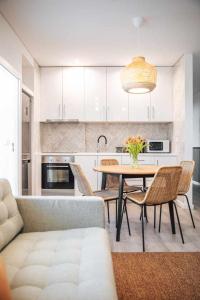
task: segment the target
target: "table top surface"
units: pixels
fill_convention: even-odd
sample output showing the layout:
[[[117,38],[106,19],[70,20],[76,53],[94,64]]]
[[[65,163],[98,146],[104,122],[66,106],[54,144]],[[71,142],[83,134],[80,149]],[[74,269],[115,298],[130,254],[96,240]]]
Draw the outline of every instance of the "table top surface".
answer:
[[[153,175],[157,172],[160,167],[155,165],[143,165],[139,166],[136,168],[132,166],[124,165],[110,165],[108,166],[99,166],[94,168],[95,171],[104,173],[109,174],[118,174],[137,175]]]

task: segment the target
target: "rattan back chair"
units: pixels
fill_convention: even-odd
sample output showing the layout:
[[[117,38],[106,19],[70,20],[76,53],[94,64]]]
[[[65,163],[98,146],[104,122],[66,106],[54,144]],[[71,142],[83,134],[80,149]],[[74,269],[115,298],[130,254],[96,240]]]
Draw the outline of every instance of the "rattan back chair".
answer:
[[[191,183],[195,165],[195,163],[192,159],[191,161],[181,161],[180,164],[181,168],[182,166],[182,171],[179,183],[178,190],[178,195],[180,196],[184,196],[186,199],[189,211],[193,226],[195,229],[195,225],[191,209],[189,201],[187,194],[190,188]],[[161,221],[162,209],[162,205],[160,208],[159,228],[159,233],[161,229]]]
[[[182,172],[180,180],[178,190],[178,195],[185,194],[189,191],[192,178],[194,170],[195,164],[196,163],[192,160],[190,161],[182,161],[181,160],[180,165],[182,168]]]
[[[184,244],[184,241],[180,222],[176,205],[174,201],[177,197],[179,183],[182,171],[182,166],[169,166],[167,167],[162,167],[157,171],[151,184],[146,193],[142,192],[127,194],[127,199],[132,201],[141,206],[142,233],[143,247],[143,251],[145,251],[144,232],[144,221],[143,214],[145,206],[154,206],[161,205],[168,203],[172,207],[172,211],[174,205],[175,209],[182,241]]]
[[[146,205],[158,205],[172,201],[176,199],[177,197],[179,183],[182,170],[182,168],[178,166],[173,166],[169,167],[161,167],[156,174],[145,196],[144,201]]]
[[[119,176],[107,175],[106,184],[106,188],[113,189],[119,189]],[[134,192],[142,190],[142,187],[134,185],[128,185],[125,180],[124,185],[124,193],[127,193]],[[115,165],[119,165],[119,163],[117,159],[102,159],[100,163],[100,164],[104,166]]]
[[[82,169],[80,165],[74,163],[70,163],[70,166],[73,174],[77,182],[78,188],[81,193],[86,196],[94,196],[94,194],[93,192],[90,184]]]
[[[107,175],[106,184],[106,188],[113,188],[115,189],[119,187],[119,177],[110,175]],[[115,165],[119,165],[119,163],[117,159],[101,159],[100,164],[103,166]]]
[[[191,209],[189,201],[187,194],[190,188],[191,183],[193,174],[194,173],[195,163],[192,159],[191,161],[181,161],[180,166],[182,166],[182,172],[178,189],[178,195],[183,196],[186,198],[187,203],[191,218],[193,226],[195,229],[195,225]]]

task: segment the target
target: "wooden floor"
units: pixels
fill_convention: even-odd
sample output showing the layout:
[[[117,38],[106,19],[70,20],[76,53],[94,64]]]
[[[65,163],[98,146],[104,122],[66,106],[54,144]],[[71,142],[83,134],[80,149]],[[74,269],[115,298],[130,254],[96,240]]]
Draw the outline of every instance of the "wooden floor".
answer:
[[[193,213],[196,229],[193,228],[188,210],[178,207],[178,210],[184,236],[185,244],[182,244],[180,233],[178,228],[178,224],[176,222],[176,234],[172,235],[170,222],[169,215],[168,205],[163,205],[162,220],[161,233],[158,232],[158,222],[159,212],[157,208],[157,226],[154,230],[153,223],[153,208],[148,206],[148,215],[149,223],[145,224],[145,238],[146,252],[187,252],[200,251],[200,208],[193,209]],[[110,224],[106,223],[106,227],[110,237],[111,247],[113,252],[142,252],[142,246],[141,223],[139,218],[140,214],[140,210],[138,206],[129,202],[128,207],[129,218],[131,230],[131,236],[129,236],[128,231],[125,215],[124,215],[122,227],[121,232],[121,237],[120,242],[116,242],[115,213],[115,204],[110,204],[111,220]],[[107,220],[107,214],[106,216],[106,222]]]

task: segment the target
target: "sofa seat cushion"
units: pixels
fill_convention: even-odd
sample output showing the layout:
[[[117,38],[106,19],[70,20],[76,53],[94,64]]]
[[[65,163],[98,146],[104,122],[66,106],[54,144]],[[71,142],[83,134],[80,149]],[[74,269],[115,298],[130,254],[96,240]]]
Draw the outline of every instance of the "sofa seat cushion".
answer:
[[[14,300],[95,300],[117,299],[113,274],[110,250],[107,234],[104,228],[84,228],[82,229],[75,229],[63,231],[55,231],[28,233],[21,234],[4,249],[1,254],[6,264],[9,282]]]
[[[9,182],[5,179],[0,179],[0,250],[8,244],[19,232],[22,229],[23,225],[23,221],[18,209],[16,201],[13,195],[12,194],[11,188]]]

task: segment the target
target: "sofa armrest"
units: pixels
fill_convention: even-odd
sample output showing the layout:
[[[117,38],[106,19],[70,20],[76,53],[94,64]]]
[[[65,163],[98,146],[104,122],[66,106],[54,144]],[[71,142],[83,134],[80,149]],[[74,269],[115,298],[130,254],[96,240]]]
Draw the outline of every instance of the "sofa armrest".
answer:
[[[104,229],[105,224],[104,203],[103,199],[98,197],[85,197],[81,196],[77,197],[69,196],[23,196],[21,197],[16,197],[18,207],[24,222],[24,227],[23,232],[31,232],[46,231],[61,230],[77,228],[98,227],[103,227]]]

